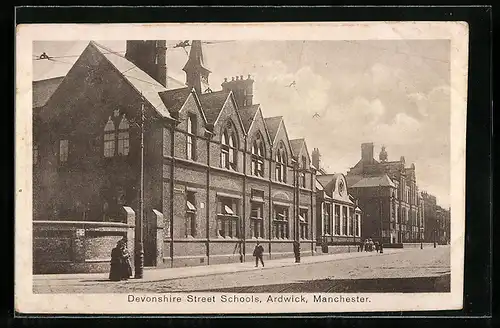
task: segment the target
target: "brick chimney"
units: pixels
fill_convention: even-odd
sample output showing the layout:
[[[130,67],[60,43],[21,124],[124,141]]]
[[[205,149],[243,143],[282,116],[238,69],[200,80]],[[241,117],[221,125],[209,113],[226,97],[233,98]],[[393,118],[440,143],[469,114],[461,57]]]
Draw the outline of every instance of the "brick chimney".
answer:
[[[313,166],[315,166],[319,171],[320,167],[320,158],[321,156],[318,148],[314,148],[312,152],[312,162]]]
[[[166,54],[166,40],[128,40],[126,43],[126,51],[125,58],[132,62],[138,67],[165,87],[167,87],[167,77]]]
[[[221,85],[224,91],[232,91],[235,97],[238,107],[242,107],[249,106],[253,104],[253,87],[254,81],[249,74],[245,80],[243,75],[232,77],[230,82],[226,77]]]
[[[372,143],[362,143],[361,146],[361,158],[363,163],[372,163],[374,159],[373,156],[374,148],[374,144]]]

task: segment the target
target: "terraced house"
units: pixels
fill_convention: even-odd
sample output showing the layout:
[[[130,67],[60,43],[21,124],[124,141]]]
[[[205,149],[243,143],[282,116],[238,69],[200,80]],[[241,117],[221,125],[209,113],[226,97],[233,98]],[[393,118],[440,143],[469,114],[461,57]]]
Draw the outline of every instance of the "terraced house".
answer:
[[[90,43],[66,75],[58,80],[34,84],[33,137],[34,273],[67,272],[94,272],[108,270],[110,250],[119,238],[128,236],[129,249],[133,249],[139,233],[138,226],[142,221],[144,245],[144,262],[146,266],[185,266],[247,261],[252,259],[252,249],[258,239],[265,248],[265,258],[293,257],[293,240],[300,240],[303,255],[313,255],[316,244],[316,170],[311,164],[305,140],[289,140],[285,123],[281,117],[264,118],[262,106],[253,103],[253,79],[241,76],[223,81],[221,90],[213,91],[207,82],[211,71],[205,66],[201,41],[193,41],[185,68],[186,86],[172,85],[166,70],[165,41],[127,41],[127,53],[123,56],[95,42]],[[145,212],[141,218],[141,205]]]

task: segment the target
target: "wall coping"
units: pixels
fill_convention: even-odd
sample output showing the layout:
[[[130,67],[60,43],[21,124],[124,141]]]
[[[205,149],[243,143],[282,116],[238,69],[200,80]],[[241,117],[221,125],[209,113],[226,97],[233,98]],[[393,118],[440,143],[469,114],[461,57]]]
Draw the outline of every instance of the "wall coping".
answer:
[[[134,227],[134,225],[130,225],[126,223],[116,222],[110,222],[88,221],[61,221],[41,220],[34,220],[32,225],[43,225],[66,226],[72,226],[85,228],[86,227],[125,227],[123,228],[130,227]]]

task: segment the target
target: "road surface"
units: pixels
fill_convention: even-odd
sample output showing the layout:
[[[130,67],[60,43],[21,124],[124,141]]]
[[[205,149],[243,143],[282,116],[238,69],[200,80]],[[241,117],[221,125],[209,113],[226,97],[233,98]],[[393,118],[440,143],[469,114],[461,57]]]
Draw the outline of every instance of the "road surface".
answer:
[[[292,266],[275,268],[265,268],[257,270],[157,281],[143,281],[131,280],[127,282],[117,282],[89,280],[72,284],[34,285],[34,293],[160,293],[206,291],[217,292],[446,292],[450,290],[449,282],[450,266],[450,252],[449,247],[437,247],[439,248],[410,249],[399,253],[381,254],[374,252],[368,256],[360,258],[345,258],[326,262],[297,264]]]

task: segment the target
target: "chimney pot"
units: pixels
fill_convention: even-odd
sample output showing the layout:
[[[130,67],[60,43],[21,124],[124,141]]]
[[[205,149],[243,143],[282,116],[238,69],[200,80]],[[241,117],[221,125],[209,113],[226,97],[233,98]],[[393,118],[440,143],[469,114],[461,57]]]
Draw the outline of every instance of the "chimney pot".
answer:
[[[243,80],[243,75],[240,75],[240,79]]]
[[[248,79],[251,79],[251,75],[249,73],[248,75]]]
[[[227,77],[225,77],[224,80],[224,82],[227,82]]]
[[[235,79],[233,75],[232,80],[233,82]]]

